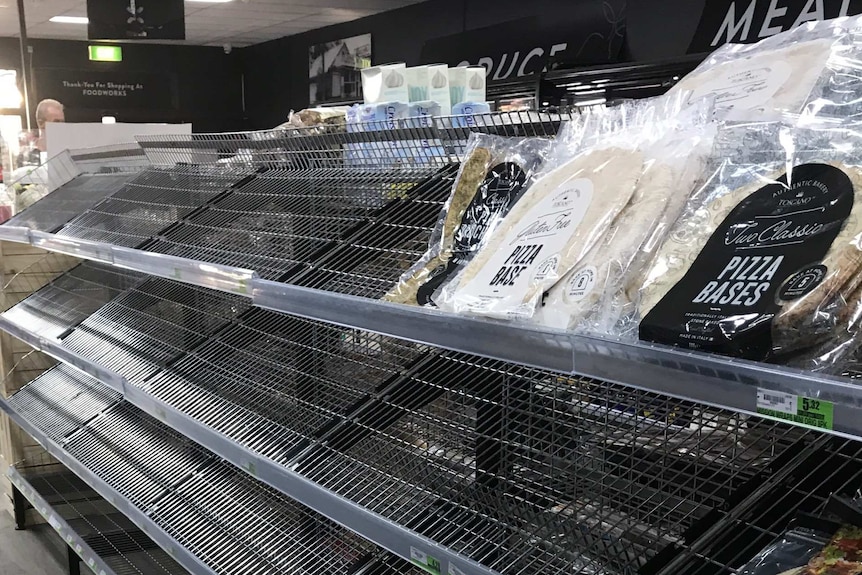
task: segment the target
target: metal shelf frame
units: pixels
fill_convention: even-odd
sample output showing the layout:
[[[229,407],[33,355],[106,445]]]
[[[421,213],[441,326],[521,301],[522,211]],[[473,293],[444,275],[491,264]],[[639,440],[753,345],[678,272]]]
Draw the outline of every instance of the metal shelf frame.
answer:
[[[175,540],[166,533],[148,516],[124,497],[116,490],[69,454],[59,443],[51,439],[42,431],[14,410],[5,399],[0,399],[0,408],[28,434],[34,439],[49,453],[89,485],[101,496],[111,503],[116,509],[127,517],[157,544],[169,553],[171,557],[191,573],[199,575],[217,575],[211,569],[186,549],[178,545]]]
[[[758,390],[786,393],[828,401],[834,404],[834,428],[830,432],[862,440],[862,389],[849,379],[647,343],[619,341],[457,315],[262,279],[255,271],[110,245],[64,238],[20,228],[0,227],[0,239],[31,244],[44,249],[198,286],[250,297],[255,306],[309,319],[386,335],[419,343],[567,374],[591,377],[756,415]],[[114,375],[43,338],[0,318],[0,328],[58,359],[67,362],[119,390],[123,386]]]
[[[28,243],[39,248],[240,296],[253,306],[300,318],[505,362],[561,374],[582,376],[756,416],[758,392],[778,392],[828,401],[834,405],[834,427],[830,433],[862,440],[862,390],[850,380],[649,344],[623,342],[442,313],[433,310],[390,304],[366,297],[337,293],[318,283],[311,287],[267,279],[265,272],[146,251],[146,244],[133,248],[13,226],[0,226],[0,240]],[[311,474],[292,457],[288,465],[257,452],[240,438],[208,425],[138,384],[131,373],[122,374],[84,355],[86,350],[39,333],[27,325],[0,314],[0,329],[91,377],[120,394],[130,404],[295,501],[404,559],[419,562],[435,575],[499,575],[499,571],[463,554],[407,519],[394,519],[360,504]],[[153,521],[67,453],[6,400],[0,399],[0,406],[19,425],[141,527],[193,573],[212,572],[162,530],[152,535]],[[309,155],[328,142],[324,134],[286,139],[279,144]],[[343,415],[347,433],[363,425],[368,436],[377,436],[382,430],[361,420],[374,414],[362,412],[364,405]],[[154,141],[141,143],[143,149],[209,149],[211,142],[203,141]],[[229,141],[221,147],[273,152],[272,165],[280,164],[273,142]],[[324,440],[310,436],[302,447],[305,455],[315,455],[332,447]],[[375,415],[383,421],[403,407],[396,402]],[[377,141],[393,134],[364,134],[345,141]],[[408,141],[419,137],[414,130],[399,130],[396,139]],[[333,260],[345,253],[323,253],[322,258]],[[298,283],[306,281],[300,269]],[[380,222],[368,220],[369,229]],[[419,409],[412,403],[406,409]]]
[[[32,505],[65,542],[93,572],[99,575],[116,575],[114,571],[67,522],[60,514],[56,513],[52,507],[42,496],[19,472],[14,466],[10,466],[6,473],[13,485]]]

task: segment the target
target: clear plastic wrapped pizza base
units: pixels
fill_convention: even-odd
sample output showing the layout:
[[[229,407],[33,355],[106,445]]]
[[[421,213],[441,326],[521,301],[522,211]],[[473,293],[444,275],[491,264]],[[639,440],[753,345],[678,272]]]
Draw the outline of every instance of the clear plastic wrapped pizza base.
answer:
[[[480,316],[519,320],[532,318],[543,293],[578,263],[607,233],[612,223],[631,200],[644,170],[646,157],[642,148],[645,143],[665,133],[667,120],[679,114],[683,105],[683,98],[678,95],[624,104],[600,115],[598,127],[589,130],[577,154],[567,157],[551,152],[556,161],[548,163],[518,203],[487,238],[472,261],[442,288],[438,304],[445,310]],[[560,139],[565,146],[565,129]]]
[[[797,114],[806,111],[828,116],[849,118],[862,115],[862,100],[858,96],[862,91],[862,41],[859,37],[862,17],[851,17],[803,24],[790,31],[748,45],[728,44],[718,49],[671,90],[688,90],[694,99],[710,95],[715,96],[718,118],[732,121],[775,120],[785,113]]]
[[[791,356],[823,345],[845,343],[855,324],[851,298],[858,293],[862,248],[862,134],[842,123],[829,120],[789,117],[780,122],[738,124],[725,127],[718,136],[711,178],[690,202],[652,262],[639,297],[640,339],[744,358],[789,363]]]
[[[434,293],[444,281],[469,261],[500,216],[505,215],[519,199],[529,185],[534,171],[540,167],[550,147],[550,140],[542,138],[508,138],[474,133],[470,140],[450,196],[444,206],[430,240],[428,250],[418,262],[402,275],[398,283],[384,298],[388,301],[412,305],[434,305]]]
[[[696,190],[702,182],[706,160],[711,154],[717,127],[711,120],[711,102],[703,102],[699,108],[693,107],[673,120],[673,128],[664,136],[643,144],[645,168],[629,203],[613,222],[604,238],[570,271],[548,291],[532,322],[536,324],[582,332],[615,336],[628,335],[633,338],[627,318],[633,314],[635,302],[651,252],[658,247],[684,207],[692,190]]]

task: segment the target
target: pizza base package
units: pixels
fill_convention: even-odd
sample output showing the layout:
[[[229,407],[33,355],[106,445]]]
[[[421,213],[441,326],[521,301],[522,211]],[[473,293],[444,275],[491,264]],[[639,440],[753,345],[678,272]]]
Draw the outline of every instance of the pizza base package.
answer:
[[[703,177],[706,159],[711,153],[717,125],[706,121],[707,116],[703,114],[689,122],[690,114],[685,114],[680,123],[663,137],[642,146],[646,158],[644,171],[628,204],[613,222],[604,238],[567,274],[551,288],[533,319],[534,323],[560,329],[618,336],[628,331],[624,317],[631,315],[651,251],[656,249],[681,212],[691,192],[697,188]]]
[[[808,112],[831,117],[852,117],[862,113],[862,104],[856,95],[862,90],[862,41],[859,29],[862,24],[862,17],[852,17],[819,22],[809,22],[794,29],[748,45],[728,44],[718,49],[671,90],[688,90],[693,100],[710,95],[716,98],[716,114],[721,119],[733,121],[778,120],[782,114]]]
[[[854,294],[858,294],[862,244],[862,134],[826,121],[794,117],[778,122],[736,124],[719,131],[709,181],[692,199],[655,256],[640,292],[640,339],[751,359],[787,362],[789,357],[816,347],[846,332]]]
[[[543,293],[578,263],[603,237],[614,220],[630,201],[643,171],[645,156],[640,144],[656,134],[662,121],[679,114],[682,104],[681,97],[672,96],[624,104],[603,112],[598,118],[598,126],[589,129],[579,152],[564,159],[557,154],[558,161],[548,164],[522,198],[495,229],[469,264],[443,287],[437,304],[443,309],[458,313],[506,319],[527,319],[532,317]]]
[[[450,196],[432,233],[428,250],[419,261],[403,274],[398,283],[383,299],[391,302],[414,305],[433,305],[434,294],[441,284],[470,260],[488,231],[519,199],[528,185],[534,172],[541,164],[550,146],[550,140],[541,138],[508,138],[474,133],[470,139]]]

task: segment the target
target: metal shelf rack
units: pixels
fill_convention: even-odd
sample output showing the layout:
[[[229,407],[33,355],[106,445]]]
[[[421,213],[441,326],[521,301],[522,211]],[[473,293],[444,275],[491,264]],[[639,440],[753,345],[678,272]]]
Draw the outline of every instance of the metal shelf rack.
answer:
[[[82,562],[97,575],[129,575],[146,573],[156,575],[181,575],[188,573],[157,546],[125,516],[121,514],[77,477],[69,472],[45,474],[23,473],[13,466],[8,468],[7,473],[16,491],[16,497],[24,497],[59,535],[67,545],[69,558],[69,575],[80,575]],[[19,515],[16,519],[18,529],[26,528],[24,509],[23,505],[15,508]]]
[[[59,369],[45,373],[10,398],[1,402],[2,409],[50,452],[191,573],[241,574],[246,573],[345,573],[356,567],[387,560],[375,546],[308,510],[213,455],[122,400],[119,394],[108,393],[92,378]],[[67,398],[80,398],[75,410],[65,408]]]
[[[226,568],[209,545],[246,526],[245,516],[200,530],[181,515],[167,515],[164,523],[145,505],[177,480],[150,466],[128,469],[134,445],[171,444],[202,455],[191,467],[210,470],[213,454],[226,460],[220,471],[163,500],[193,506],[224,486],[220,473],[301,505],[368,540],[341,530],[338,536],[362,548],[361,561],[336,565],[334,572],[376,572],[400,568],[377,545],[437,575],[563,573],[668,574],[707,546],[702,534],[728,528],[754,505],[753,494],[770,491],[802,468],[804,459],[836,439],[805,428],[755,416],[758,388],[816,397],[834,403],[834,433],[859,438],[862,394],[852,381],[653,346],[616,342],[452,316],[375,301],[422,252],[455,171],[451,161],[472,129],[509,134],[552,134],[561,118],[535,114],[523,117],[474,118],[472,128],[445,121],[426,129],[233,136],[140,142],[151,158],[187,157],[213,149],[236,151],[231,164],[145,168],[131,182],[155,177],[157,184],[136,189],[137,199],[165,197],[168,216],[112,245],[128,212],[92,208],[56,233],[0,225],[0,236],[92,259],[0,316],[0,327],[63,362],[1,404],[6,412],[98,490],[118,498],[137,524],[161,530],[152,538],[164,547],[184,550],[179,562],[194,572]],[[131,272],[106,277],[91,298],[75,291],[86,266]],[[137,430],[110,461],[100,459],[110,437],[124,426]],[[372,151],[379,168],[349,164],[355,151]],[[294,539],[273,551],[290,560],[307,543]],[[751,555],[743,545],[721,564],[737,567]],[[428,158],[423,141],[439,142],[446,153]],[[46,320],[55,305],[81,313],[62,312]],[[206,532],[209,544],[185,537]],[[123,491],[130,482],[145,493]]]

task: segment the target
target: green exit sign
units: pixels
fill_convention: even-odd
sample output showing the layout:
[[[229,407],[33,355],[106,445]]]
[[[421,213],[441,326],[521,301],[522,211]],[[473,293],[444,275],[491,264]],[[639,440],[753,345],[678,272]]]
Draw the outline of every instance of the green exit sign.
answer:
[[[118,46],[90,45],[89,48],[89,58],[91,61],[114,62],[122,62],[122,48]]]

